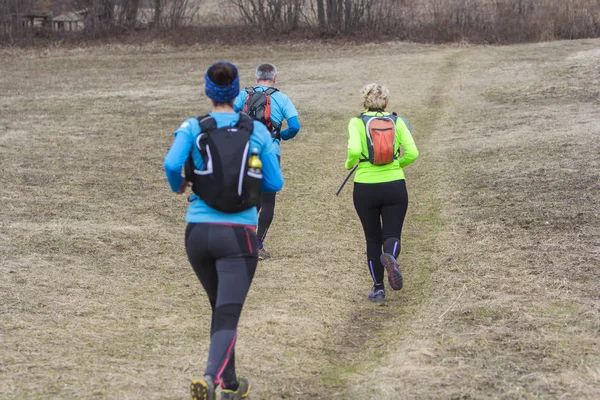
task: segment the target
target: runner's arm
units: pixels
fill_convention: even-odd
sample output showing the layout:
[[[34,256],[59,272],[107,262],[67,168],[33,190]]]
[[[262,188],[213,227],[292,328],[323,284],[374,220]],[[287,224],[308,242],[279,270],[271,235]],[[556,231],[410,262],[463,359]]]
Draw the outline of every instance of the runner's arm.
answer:
[[[284,181],[280,168],[278,159],[274,151],[269,153],[262,156],[261,155],[263,177],[261,183],[261,192],[269,193],[270,192],[276,192],[282,189]]]
[[[288,140],[294,138],[299,131],[301,126],[297,116],[295,116],[288,119],[287,120],[288,128],[283,131],[281,131],[280,135],[282,140]]]
[[[396,136],[399,140],[400,144],[403,149],[403,156],[399,160],[399,166],[403,168],[409,165],[415,161],[419,157],[419,152],[414,141],[409,125],[403,121],[403,123],[397,123]]]
[[[236,112],[240,112],[244,109],[247,93],[245,90],[242,90],[238,95],[234,101],[234,111]]]
[[[281,171],[279,160],[276,153],[274,144],[270,134],[265,126],[261,123],[257,121],[254,121],[254,130],[252,135],[255,142],[252,143],[258,143],[260,147],[259,157],[262,163],[262,169],[263,177],[261,183],[261,191],[266,193],[279,191],[283,187],[284,181]]]
[[[361,132],[360,131],[358,122],[362,123],[358,118],[352,118],[348,125],[348,152],[347,159],[345,163],[345,168],[349,170],[353,168],[354,166],[359,160],[361,158],[362,152]]]
[[[184,178],[181,174],[183,167],[187,159],[191,149],[193,139],[191,135],[191,130],[190,123],[186,120],[174,134],[175,138],[169,151],[165,157],[163,164],[168,183],[172,191],[176,192],[180,190]]]
[[[299,114],[297,110],[289,97],[279,92],[275,94],[280,95],[277,99],[282,114],[282,118],[286,121],[288,126],[286,130],[280,132],[280,136],[282,140],[287,140],[291,139],[296,136],[296,135],[300,129],[300,123],[297,117]]]

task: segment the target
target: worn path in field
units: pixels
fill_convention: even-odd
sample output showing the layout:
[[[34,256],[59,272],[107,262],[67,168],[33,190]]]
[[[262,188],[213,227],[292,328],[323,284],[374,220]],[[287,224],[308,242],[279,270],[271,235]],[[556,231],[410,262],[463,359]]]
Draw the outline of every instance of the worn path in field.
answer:
[[[374,311],[364,304],[352,317],[336,349],[345,356],[334,371],[341,383],[330,390],[325,379],[322,398],[376,399],[501,398],[596,398],[600,395],[599,310],[600,293],[596,284],[600,242],[598,169],[600,146],[593,132],[600,126],[598,118],[590,113],[599,102],[598,91],[585,85],[600,78],[593,41],[570,46],[557,43],[537,47],[445,49],[426,97],[413,110],[421,159],[408,169],[407,179],[412,200],[405,240],[404,262],[407,286],[401,295],[393,297],[385,311]]]
[[[440,206],[437,200],[440,177],[445,173],[440,155],[437,151],[438,134],[456,115],[450,98],[460,83],[461,75],[460,69],[464,58],[468,57],[469,49],[451,48],[441,50],[421,73],[429,75],[428,79],[417,80],[419,86],[415,91],[421,95],[413,97],[405,111],[411,115],[411,123],[416,127],[415,136],[421,155],[417,163],[406,170],[411,202],[403,243],[405,250],[402,257],[406,284],[402,292],[394,293],[388,288],[388,303],[380,308],[366,302],[360,303],[350,315],[345,326],[340,329],[327,353],[330,355],[321,377],[317,380],[318,388],[315,392],[321,399],[338,398],[350,399],[363,397],[370,389],[357,391],[356,378],[360,377],[362,384],[377,386],[377,369],[372,369],[372,361],[386,363],[386,353],[395,351],[394,346],[411,341],[410,335],[414,333],[412,327],[418,325],[422,317],[422,303],[428,301],[435,272],[441,266],[436,241],[441,225]],[[411,356],[427,357],[427,353],[421,354],[418,348],[413,348]],[[395,398],[392,391],[386,398]]]

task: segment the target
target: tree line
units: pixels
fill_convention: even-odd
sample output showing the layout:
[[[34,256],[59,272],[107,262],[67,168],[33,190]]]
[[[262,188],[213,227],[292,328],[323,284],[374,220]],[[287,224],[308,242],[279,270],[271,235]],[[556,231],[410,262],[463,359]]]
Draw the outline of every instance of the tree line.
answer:
[[[70,36],[95,37],[125,35],[131,32],[143,30],[153,32],[179,31],[186,41],[236,38],[241,29],[254,32],[257,39],[294,38],[346,37],[357,39],[379,39],[408,40],[418,42],[438,42],[467,41],[477,43],[509,43],[546,40],[600,37],[600,0],[220,0],[222,5],[231,6],[237,13],[237,20],[227,23],[203,19],[199,16],[205,3],[201,0],[0,0],[0,22],[4,28],[0,30],[0,39],[34,34],[19,23],[19,16],[43,3],[47,6],[77,11],[83,23],[81,29]],[[60,33],[44,32],[50,36]]]

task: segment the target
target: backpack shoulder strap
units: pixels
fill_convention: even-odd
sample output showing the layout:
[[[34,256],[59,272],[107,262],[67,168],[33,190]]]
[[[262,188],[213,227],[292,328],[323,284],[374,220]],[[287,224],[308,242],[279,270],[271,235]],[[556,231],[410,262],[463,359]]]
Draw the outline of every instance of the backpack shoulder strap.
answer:
[[[272,95],[274,93],[279,91],[278,89],[273,87],[269,87],[268,89],[263,92],[267,95]]]
[[[253,122],[254,124],[254,120],[249,116],[245,113],[241,112],[240,114],[239,112],[239,119],[235,126],[239,128],[240,129],[248,130],[249,134],[252,134],[254,127]]]
[[[363,113],[359,114],[356,118],[360,118],[363,122],[365,126],[365,130],[369,120],[373,117],[372,116],[366,115]],[[361,156],[363,157],[359,159],[359,163],[366,162],[370,161],[369,160],[369,157],[365,156],[361,151]]]
[[[244,105],[242,109],[244,112],[248,110],[249,104],[250,99],[252,94],[256,93],[256,91],[253,87],[249,87],[244,89],[246,91],[247,95],[245,100]]]
[[[207,133],[215,129],[216,129],[216,123],[214,119],[210,114],[206,114],[197,117],[200,127],[200,133],[195,142],[195,146],[199,152],[205,164],[205,170],[208,158],[207,149],[207,145],[208,137]],[[190,150],[188,158],[185,165],[185,175],[187,181],[194,182],[195,173],[193,172],[196,168],[192,154],[194,150]]]
[[[203,133],[207,133],[215,129],[216,129],[216,122],[213,117],[209,114],[208,114],[197,117],[200,127],[200,131]]]
[[[208,156],[207,150],[208,134],[216,128],[216,122],[210,114],[206,114],[198,117],[200,128],[200,134],[196,140],[196,145],[205,163],[207,162]]]
[[[358,115],[358,119],[359,118],[362,120],[366,128],[367,123],[373,116],[366,115],[363,113],[362,113]]]
[[[388,118],[392,120],[395,123],[398,117],[397,113],[394,112],[388,115],[367,115],[364,113],[362,113],[357,117],[362,119],[365,124],[372,118]],[[401,116],[400,118],[404,120]]]

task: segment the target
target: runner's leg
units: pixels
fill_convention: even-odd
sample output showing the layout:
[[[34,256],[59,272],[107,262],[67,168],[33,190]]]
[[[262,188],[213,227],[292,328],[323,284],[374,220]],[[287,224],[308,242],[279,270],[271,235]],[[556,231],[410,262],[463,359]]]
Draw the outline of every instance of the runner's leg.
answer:
[[[214,224],[195,224],[201,225],[203,229],[192,229],[187,240],[188,256],[193,267],[208,295],[213,307],[213,313],[211,327],[211,339],[205,375],[211,376],[216,383],[222,378],[228,382],[237,382],[235,371],[234,351],[237,327],[242,308],[256,268],[257,260],[256,238],[252,230],[245,228]],[[214,259],[214,267],[205,261],[210,258]]]
[[[382,231],[380,215],[380,207],[381,201],[378,189],[378,184],[367,184],[355,183],[354,187],[353,198],[355,208],[361,222],[366,239],[367,257],[367,262],[371,276],[377,289],[384,289],[384,269],[380,261],[382,246]]]
[[[274,218],[274,212],[276,200],[276,192],[272,193],[261,193],[257,209],[259,213],[258,222],[257,234],[258,240],[258,248],[261,249],[263,248],[263,243],[266,237],[269,228]],[[281,160],[279,155],[278,157],[278,161],[281,166]]]
[[[385,183],[385,189],[384,196],[385,202],[381,208],[383,252],[392,255],[397,258],[401,250],[401,234],[408,206],[408,195],[404,179]]]
[[[258,220],[258,225],[257,236],[259,240],[258,246],[261,248],[274,217],[274,213],[276,198],[276,192],[272,193],[261,193],[260,198],[260,212]]]

